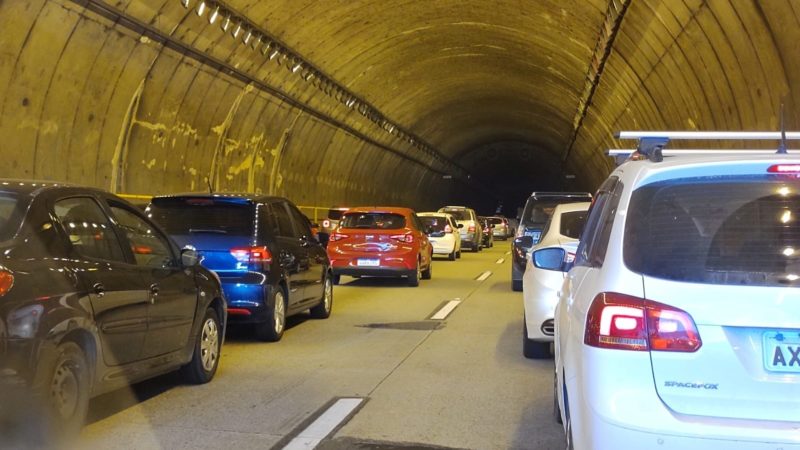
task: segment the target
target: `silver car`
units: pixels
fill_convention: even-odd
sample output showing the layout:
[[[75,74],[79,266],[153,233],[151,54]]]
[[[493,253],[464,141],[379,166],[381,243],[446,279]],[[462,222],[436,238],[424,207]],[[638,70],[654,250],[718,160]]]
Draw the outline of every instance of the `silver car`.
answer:
[[[461,240],[462,248],[466,247],[470,248],[473,252],[478,252],[482,250],[483,232],[483,226],[479,223],[477,214],[473,209],[462,206],[446,206],[438,210],[439,213],[444,213],[451,214],[459,225],[463,225],[460,229]]]

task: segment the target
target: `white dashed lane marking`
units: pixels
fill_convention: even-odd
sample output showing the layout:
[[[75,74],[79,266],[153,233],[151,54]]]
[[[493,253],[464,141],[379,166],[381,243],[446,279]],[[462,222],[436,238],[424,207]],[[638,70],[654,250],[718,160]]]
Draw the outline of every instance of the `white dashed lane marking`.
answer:
[[[364,398],[342,398],[337,401],[312,423],[302,431],[283,448],[285,450],[306,450],[313,449],[345,420],[362,402]]]
[[[461,303],[461,299],[455,299],[449,301],[441,308],[434,314],[429,319],[436,320],[443,320]]]
[[[497,264],[501,264],[505,262],[505,258],[499,258],[496,262]]]
[[[492,272],[490,271],[486,271],[484,272],[475,279],[478,281],[484,281],[489,278],[492,274]]]

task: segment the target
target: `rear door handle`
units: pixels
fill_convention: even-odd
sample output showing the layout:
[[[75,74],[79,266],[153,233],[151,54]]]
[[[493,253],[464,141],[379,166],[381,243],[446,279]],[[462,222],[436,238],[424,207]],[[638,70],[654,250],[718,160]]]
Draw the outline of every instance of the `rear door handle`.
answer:
[[[99,282],[98,282],[92,285],[92,287],[95,294],[99,297],[103,297],[105,294],[105,288],[103,284]]]

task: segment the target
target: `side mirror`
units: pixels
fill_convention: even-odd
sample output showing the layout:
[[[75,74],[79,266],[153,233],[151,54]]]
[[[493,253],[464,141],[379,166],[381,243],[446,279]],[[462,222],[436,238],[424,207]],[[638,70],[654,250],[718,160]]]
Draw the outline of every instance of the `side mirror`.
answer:
[[[457,223],[457,228],[460,228],[458,229],[464,228],[464,224],[460,223],[458,225]]]
[[[514,242],[517,246],[525,248],[529,248],[533,246],[534,244],[532,236],[520,236],[522,237],[515,238]]]
[[[181,262],[184,267],[192,267],[197,266],[200,262],[200,257],[197,251],[193,249],[182,249],[181,252]]]
[[[532,258],[535,267],[547,270],[560,271],[564,271],[564,261],[566,254],[565,250],[558,248],[545,248],[533,252]]]

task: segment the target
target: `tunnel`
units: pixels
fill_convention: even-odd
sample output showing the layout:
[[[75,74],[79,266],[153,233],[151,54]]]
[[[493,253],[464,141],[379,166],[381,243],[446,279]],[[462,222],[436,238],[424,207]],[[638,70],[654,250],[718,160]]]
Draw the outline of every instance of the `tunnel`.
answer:
[[[800,5],[792,0],[712,0],[460,1],[290,0],[3,0],[0,4],[0,145],[4,177],[55,180],[99,187],[140,202],[153,195],[190,191],[257,192],[287,197],[310,212],[333,205],[378,204],[408,205],[421,211],[452,203],[473,205],[481,212],[492,212],[500,204],[512,215],[534,189],[593,191],[614,167],[605,150],[626,145],[613,140],[617,130],[777,130],[783,103],[787,128],[796,127],[800,81],[798,52]]]

